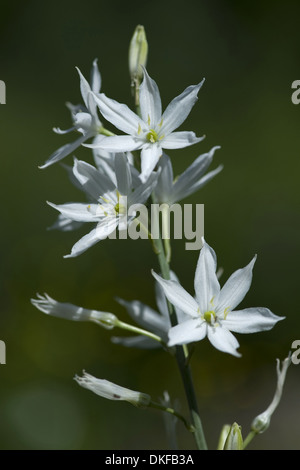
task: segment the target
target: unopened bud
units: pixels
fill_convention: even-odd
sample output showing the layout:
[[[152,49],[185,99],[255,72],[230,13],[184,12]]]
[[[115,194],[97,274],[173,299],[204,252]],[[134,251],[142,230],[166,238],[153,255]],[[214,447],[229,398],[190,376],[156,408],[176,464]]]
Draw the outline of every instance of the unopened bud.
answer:
[[[136,82],[140,83],[143,77],[143,71],[141,66],[145,67],[147,62],[148,49],[148,45],[145,32],[144,27],[140,25],[138,25],[135,30],[129,46],[129,70],[132,82]]]
[[[243,440],[241,431],[241,427],[236,423],[233,423],[231,427],[225,442],[224,446],[224,450],[243,450],[244,446],[243,444]]]

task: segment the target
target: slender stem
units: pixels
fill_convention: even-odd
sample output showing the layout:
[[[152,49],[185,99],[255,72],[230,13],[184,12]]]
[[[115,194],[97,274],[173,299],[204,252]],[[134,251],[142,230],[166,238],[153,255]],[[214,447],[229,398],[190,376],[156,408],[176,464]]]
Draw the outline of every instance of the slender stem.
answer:
[[[244,441],[243,448],[245,449],[252,440],[255,437],[257,433],[255,431],[251,430],[247,436]]]
[[[128,324],[119,320],[116,320],[114,325],[117,327],[133,332],[133,333],[146,336],[160,343],[165,347],[166,347],[166,345],[162,338],[154,334],[147,330],[142,329],[133,325]]]
[[[193,432],[195,431],[193,426],[191,426],[183,416],[177,412],[172,408],[168,407],[166,407],[158,403],[151,401],[148,406],[154,408],[158,409],[173,415],[183,422],[188,431]]]
[[[194,436],[198,450],[206,450],[207,446],[199,413],[197,401],[190,368],[187,362],[187,349],[182,346],[176,346],[176,358],[183,383],[187,399],[193,426],[195,430]],[[154,239],[162,277],[168,280],[170,279],[170,269],[164,249],[163,243],[161,237]],[[173,326],[178,324],[176,313],[174,307],[168,302],[168,306],[171,324]],[[155,201],[152,195],[153,204]]]

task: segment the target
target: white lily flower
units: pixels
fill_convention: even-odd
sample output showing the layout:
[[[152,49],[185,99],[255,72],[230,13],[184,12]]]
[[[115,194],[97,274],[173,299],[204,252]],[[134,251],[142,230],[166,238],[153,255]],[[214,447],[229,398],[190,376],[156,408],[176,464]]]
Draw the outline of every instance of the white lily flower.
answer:
[[[117,318],[114,314],[107,312],[103,312],[95,310],[86,309],[69,303],[65,303],[59,302],[55,300],[45,293],[44,296],[37,294],[37,299],[31,299],[31,303],[39,310],[48,315],[69,320],[76,321],[91,321],[98,324],[106,329],[112,329],[115,325]]]
[[[161,285],[167,298],[173,305],[189,315],[190,319],[171,328],[169,332],[169,346],[179,345],[202,340],[207,336],[212,345],[219,350],[237,356],[241,356],[237,351],[239,344],[232,332],[241,333],[253,333],[261,331],[270,330],[276,323],[284,318],[275,315],[269,309],[260,307],[241,310],[234,310],[243,299],[251,286],[252,278],[252,270],[257,256],[244,268],[240,269],[233,273],[221,289],[216,273],[217,262],[214,250],[203,240],[203,246],[201,250],[196,270],[194,283],[196,298],[192,297],[178,282],[165,280],[152,271],[153,275]]]
[[[97,64],[97,59],[94,59],[91,74],[90,85],[86,80],[78,68],[77,68],[80,78],[80,84],[81,94],[84,102],[84,106],[82,105],[75,106],[69,103],[67,103],[68,108],[70,109],[73,122],[73,126],[66,130],[62,130],[59,128],[53,128],[54,132],[61,135],[69,133],[73,131],[77,131],[82,135],[74,141],[63,146],[56,150],[43,165],[38,168],[43,169],[61,160],[72,153],[76,149],[90,138],[98,136],[98,141],[105,136],[99,136],[102,125],[98,117],[95,103],[91,96],[91,92],[99,93],[101,85],[101,76]]]
[[[141,149],[141,178],[144,182],[154,169],[162,153],[162,149],[174,149],[187,147],[201,141],[205,137],[197,138],[194,132],[172,132],[185,121],[197,99],[197,95],[203,83],[204,79],[197,85],[189,86],[169,104],[163,114],[160,93],[157,85],[144,68],[144,78],[140,88],[140,104],[141,118],[127,106],[109,98],[104,94],[92,93],[103,117],[127,135],[106,137],[94,141],[94,143],[86,146],[93,148],[100,148],[112,151],[131,151]]]
[[[139,326],[161,337],[164,342],[167,342],[168,336],[168,332],[171,326],[170,318],[166,298],[163,290],[159,283],[155,282],[155,294],[158,311],[141,302],[136,300],[132,301],[128,301],[118,298],[117,301],[126,308],[129,315]],[[145,349],[153,349],[161,346],[158,342],[150,338],[140,335],[129,337],[112,337],[112,342],[128,347],[135,347]],[[178,322],[186,321],[189,317],[177,307],[176,312]],[[171,279],[178,281],[175,273],[171,272]]]
[[[172,165],[170,157],[164,153],[159,162],[159,166],[161,169],[161,173],[154,191],[155,195],[155,199],[157,203],[166,203],[171,205],[183,199],[196,192],[206,184],[223,169],[222,165],[218,166],[215,170],[211,171],[205,175],[205,173],[212,161],[215,151],[221,147],[217,146],[211,149],[210,152],[200,155],[179,177],[174,180]]]
[[[103,397],[110,400],[126,401],[138,407],[144,407],[148,406],[151,400],[150,395],[136,391],[131,390],[120,386],[104,379],[99,379],[89,374],[84,372],[82,378],[76,375],[74,378],[77,383],[81,386],[93,392],[99,396]]]
[[[91,165],[83,161],[75,160],[73,171],[74,176],[80,184],[82,189],[88,196],[90,203],[70,203],[59,205],[48,203],[62,214],[64,218],[77,222],[87,222],[96,223],[96,227],[90,232],[79,240],[73,247],[71,253],[64,257],[74,257],[79,255],[98,242],[106,238],[116,230],[117,226],[121,230],[125,230],[135,217],[135,214],[129,216],[128,212],[131,206],[135,205],[137,211],[139,205],[144,204],[152,192],[154,187],[157,182],[158,173],[153,173],[145,183],[142,184],[135,171],[128,161],[124,154],[115,154],[115,173],[108,174],[100,171]]]

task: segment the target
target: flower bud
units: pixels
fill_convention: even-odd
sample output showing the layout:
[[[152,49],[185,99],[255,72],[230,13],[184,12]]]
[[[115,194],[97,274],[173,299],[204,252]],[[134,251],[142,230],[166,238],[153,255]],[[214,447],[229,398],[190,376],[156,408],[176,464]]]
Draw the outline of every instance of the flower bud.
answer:
[[[89,374],[84,372],[83,377],[74,376],[76,377],[74,378],[79,385],[90,390],[96,394],[109,400],[126,401],[132,404],[137,407],[146,407],[150,404],[151,399],[150,395],[125,388],[103,379],[98,379]]]
[[[225,442],[224,446],[224,450],[243,450],[244,446],[243,445],[243,440],[241,432],[241,428],[237,423],[233,423],[231,427]]]
[[[148,50],[148,45],[145,32],[144,27],[140,25],[138,25],[135,30],[129,46],[129,70],[132,81],[140,83],[143,77],[143,71],[141,66],[145,67],[146,66]]]

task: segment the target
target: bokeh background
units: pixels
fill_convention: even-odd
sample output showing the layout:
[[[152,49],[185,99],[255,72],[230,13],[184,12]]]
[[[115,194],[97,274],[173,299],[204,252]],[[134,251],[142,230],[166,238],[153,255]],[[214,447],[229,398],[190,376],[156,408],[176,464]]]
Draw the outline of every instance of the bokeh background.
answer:
[[[148,71],[159,84],[164,107],[187,86],[206,78],[197,103],[182,129],[207,135],[203,142],[191,148],[170,152],[176,173],[180,173],[195,157],[216,145],[221,145],[213,165],[224,164],[224,171],[201,191],[183,202],[205,204],[205,237],[217,252],[219,265],[224,268],[222,283],[236,269],[245,265],[258,253],[252,287],[241,307],[264,305],[287,319],[269,332],[239,337],[242,358],[238,359],[218,352],[205,340],[197,345],[191,362],[209,448],[215,448],[222,424],[238,421],[246,435],[253,418],[267,407],[276,388],[275,358],[285,358],[294,339],[300,339],[299,284],[299,239],[300,107],[291,102],[291,83],[300,77],[299,2],[217,0],[155,1],[150,2],[88,0],[83,3],[77,0],[43,2],[22,0],[13,2],[2,1],[0,21],[0,77],[7,86],[7,104],[0,107],[1,133],[1,202],[0,337],[7,346],[7,365],[0,365],[0,449],[168,449],[162,417],[159,412],[138,410],[125,403],[108,402],[79,387],[72,378],[84,369],[91,374],[152,395],[157,400],[166,389],[181,402],[182,412],[186,412],[183,390],[174,360],[161,351],[150,352],[124,348],[111,344],[110,334],[94,325],[74,323],[46,316],[32,307],[29,300],[38,292],[46,292],[56,299],[91,308],[115,312],[124,320],[128,318],[123,308],[115,302],[114,296],[141,300],[155,308],[151,268],[158,269],[156,258],[146,241],[104,241],[78,258],[62,259],[85,231],[66,233],[47,231],[57,215],[46,203],[46,199],[56,203],[82,200],[82,195],[70,183],[63,168],[59,164],[42,171],[38,168],[54,150],[77,136],[57,136],[51,131],[54,126],[70,128],[70,116],[64,102],[80,103],[79,81],[75,65],[88,77],[93,58],[98,57],[103,80],[103,92],[122,102],[132,104],[127,64],[128,45],[135,26],[145,25],[149,46]],[[300,449],[299,420],[300,366],[292,365],[289,370],[282,402],[273,417],[270,429],[251,443],[251,449]],[[173,245],[173,266],[185,287],[192,292],[198,252],[184,250],[184,240]],[[193,441],[182,426],[178,425],[179,447],[185,449],[194,449]],[[81,147],[75,156],[92,161],[89,151]]]

